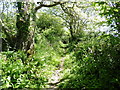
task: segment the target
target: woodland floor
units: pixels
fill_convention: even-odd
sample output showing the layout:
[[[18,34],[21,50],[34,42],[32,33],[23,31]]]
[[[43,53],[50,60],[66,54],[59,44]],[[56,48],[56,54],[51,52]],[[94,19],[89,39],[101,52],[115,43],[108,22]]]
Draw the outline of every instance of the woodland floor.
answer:
[[[66,57],[61,57],[60,61],[61,61],[57,69],[53,71],[52,77],[49,78],[48,82],[49,88],[57,88],[57,86],[60,82],[61,79],[63,75],[62,72],[64,69],[64,61]]]

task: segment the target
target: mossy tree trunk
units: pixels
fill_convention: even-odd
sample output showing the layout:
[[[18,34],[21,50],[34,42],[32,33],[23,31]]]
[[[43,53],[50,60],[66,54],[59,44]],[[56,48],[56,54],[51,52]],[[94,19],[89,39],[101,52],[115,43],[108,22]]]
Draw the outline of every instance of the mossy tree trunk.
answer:
[[[36,9],[30,10],[30,4],[27,2],[22,3],[24,2],[17,2],[18,13],[16,22],[16,26],[18,31],[17,30],[16,41],[15,46],[17,51],[18,50],[22,50],[26,51],[32,48],[33,48],[34,44],[34,31],[33,31],[29,29],[30,23],[30,15],[33,15],[32,18],[33,21],[35,21],[35,14],[37,11],[39,9],[43,7],[52,7],[57,5],[61,3],[60,2],[56,2],[52,4],[48,5],[46,5],[42,3],[40,3],[40,5],[36,7],[34,8]],[[31,11],[32,13],[29,12]]]
[[[29,28],[30,24],[30,14],[29,10],[30,6],[29,8],[29,3],[25,2],[27,3],[17,2],[18,13],[16,23],[17,30],[16,39],[15,46],[16,50],[22,50],[26,51],[30,49],[31,45],[33,42],[33,35],[34,31],[33,33]]]

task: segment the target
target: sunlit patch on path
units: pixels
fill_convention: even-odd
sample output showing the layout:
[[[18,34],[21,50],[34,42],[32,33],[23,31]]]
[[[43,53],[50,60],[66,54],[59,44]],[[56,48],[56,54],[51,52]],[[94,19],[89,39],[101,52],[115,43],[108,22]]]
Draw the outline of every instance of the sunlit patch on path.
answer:
[[[65,57],[63,57],[59,60],[61,61],[57,70],[53,71],[52,77],[50,77],[48,83],[50,88],[57,88],[57,85],[62,77],[62,72],[64,68],[64,63]]]

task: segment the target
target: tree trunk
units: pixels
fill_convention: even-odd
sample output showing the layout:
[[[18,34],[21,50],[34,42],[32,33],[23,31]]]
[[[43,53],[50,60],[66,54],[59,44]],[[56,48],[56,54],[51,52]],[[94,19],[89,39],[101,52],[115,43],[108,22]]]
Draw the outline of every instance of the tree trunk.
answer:
[[[31,50],[34,46],[34,29],[32,32],[31,28],[29,31],[30,21],[30,8],[28,2],[22,3],[24,2],[17,2],[18,13],[16,22],[16,26],[18,31],[17,30],[16,41],[15,45],[16,49],[17,50],[21,50],[26,51]],[[32,12],[33,16],[32,18],[34,22],[35,20],[35,13],[38,12],[36,11],[42,7],[52,7],[57,5],[61,3],[60,2],[56,2],[53,4],[48,5],[42,4],[39,5],[41,6],[35,7],[35,9],[31,10]]]
[[[30,22],[30,13],[28,9],[29,9],[29,6],[27,2],[26,3],[18,2],[17,3],[18,13],[16,23],[17,30],[16,41],[15,46],[17,51],[18,50],[22,50],[26,51],[30,49],[30,48],[33,43],[33,34],[34,32],[29,30]]]

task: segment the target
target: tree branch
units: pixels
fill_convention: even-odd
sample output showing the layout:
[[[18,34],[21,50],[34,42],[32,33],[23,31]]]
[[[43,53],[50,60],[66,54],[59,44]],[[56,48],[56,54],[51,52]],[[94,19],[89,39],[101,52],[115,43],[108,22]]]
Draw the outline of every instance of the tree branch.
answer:
[[[46,5],[42,3],[40,3],[40,6],[35,7],[35,11],[37,12],[37,10],[43,7],[52,7],[60,4],[64,4],[60,2],[54,2],[54,4]],[[64,3],[66,3],[65,1]]]

